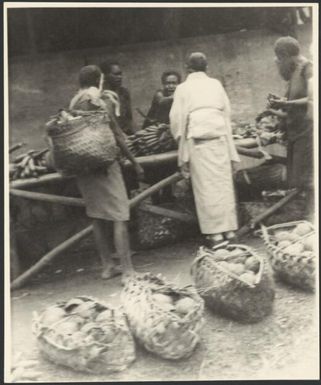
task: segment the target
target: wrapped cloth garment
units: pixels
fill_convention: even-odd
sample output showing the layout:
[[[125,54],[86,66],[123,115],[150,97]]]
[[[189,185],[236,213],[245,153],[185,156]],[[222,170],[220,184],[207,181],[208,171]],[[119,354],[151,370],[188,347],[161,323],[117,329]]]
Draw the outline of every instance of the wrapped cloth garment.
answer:
[[[228,144],[226,138],[223,136],[220,138],[201,142],[196,144],[194,140],[189,141],[190,163],[190,172],[193,191],[200,228],[203,234],[212,234],[226,232],[238,229],[237,218],[237,212],[232,175],[231,164],[228,151]]]
[[[233,141],[230,120],[230,108],[229,101],[224,89],[218,80],[210,78],[203,72],[194,72],[188,76],[186,81],[177,87],[174,96],[174,101],[170,114],[171,130],[174,137],[179,142],[178,161],[179,166],[189,163],[190,174],[201,232],[205,234],[213,234],[237,230],[237,215],[232,173],[231,161],[240,161]]]

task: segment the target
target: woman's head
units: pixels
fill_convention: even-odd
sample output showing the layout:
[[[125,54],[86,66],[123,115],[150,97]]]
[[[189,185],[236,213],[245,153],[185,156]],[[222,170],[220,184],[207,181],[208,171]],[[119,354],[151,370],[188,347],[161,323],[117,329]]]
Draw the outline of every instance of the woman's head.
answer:
[[[167,96],[173,94],[177,86],[181,81],[181,77],[179,73],[175,71],[166,71],[162,74],[161,79],[162,83],[164,92]]]
[[[99,88],[100,83],[102,75],[102,73],[98,66],[94,65],[89,65],[81,68],[79,75],[79,82],[80,88],[84,89],[86,88],[95,87]]]
[[[274,48],[275,56],[276,54],[275,60],[279,70],[280,74],[285,80],[289,80],[295,68],[296,64],[296,59],[300,54],[300,46],[298,41],[292,37],[288,36],[286,37],[282,37],[278,39],[275,43]]]

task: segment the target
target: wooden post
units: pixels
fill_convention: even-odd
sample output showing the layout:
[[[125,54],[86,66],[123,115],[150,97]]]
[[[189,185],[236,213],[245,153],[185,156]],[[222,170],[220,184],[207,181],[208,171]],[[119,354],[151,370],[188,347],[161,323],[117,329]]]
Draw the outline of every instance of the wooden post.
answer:
[[[69,249],[78,242],[87,236],[92,232],[93,227],[90,225],[81,231],[65,241],[59,245],[49,252],[38,261],[30,268],[23,273],[11,283],[11,290],[17,289],[24,285],[28,280],[42,269],[52,261],[63,252]],[[135,206],[152,194],[167,186],[183,178],[178,172],[170,176],[150,187],[135,197],[130,201],[130,206],[131,208]]]
[[[255,228],[255,226],[273,214],[282,207],[288,203],[298,195],[299,191],[300,190],[294,190],[292,191],[286,196],[280,200],[275,204],[269,208],[263,213],[252,219],[249,224],[247,224],[242,227],[236,232],[236,236],[239,238],[243,236]]]

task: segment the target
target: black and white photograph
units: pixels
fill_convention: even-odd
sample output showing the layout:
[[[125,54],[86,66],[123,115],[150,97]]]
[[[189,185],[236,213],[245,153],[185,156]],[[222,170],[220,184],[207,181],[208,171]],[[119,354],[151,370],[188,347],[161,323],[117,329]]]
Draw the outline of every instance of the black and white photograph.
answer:
[[[212,3],[4,2],[4,193],[5,361],[4,374],[6,383],[114,382],[262,380],[320,380],[319,327],[319,216],[318,101],[319,36],[318,3]]]

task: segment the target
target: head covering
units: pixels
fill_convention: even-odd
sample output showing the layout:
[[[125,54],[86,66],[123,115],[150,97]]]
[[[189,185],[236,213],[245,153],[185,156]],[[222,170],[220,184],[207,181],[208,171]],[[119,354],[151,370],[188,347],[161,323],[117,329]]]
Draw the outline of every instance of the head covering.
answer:
[[[79,75],[79,83],[81,88],[98,87],[100,78],[101,76],[101,71],[98,66],[94,65],[89,65],[81,68]]]
[[[205,55],[201,52],[195,52],[189,55],[187,62],[187,67],[192,70],[195,71],[206,71],[207,65],[207,59]]]
[[[274,48],[275,54],[279,57],[289,57],[298,56],[300,52],[300,46],[298,41],[292,37],[288,36],[284,37],[282,37],[278,39],[275,43]]]

